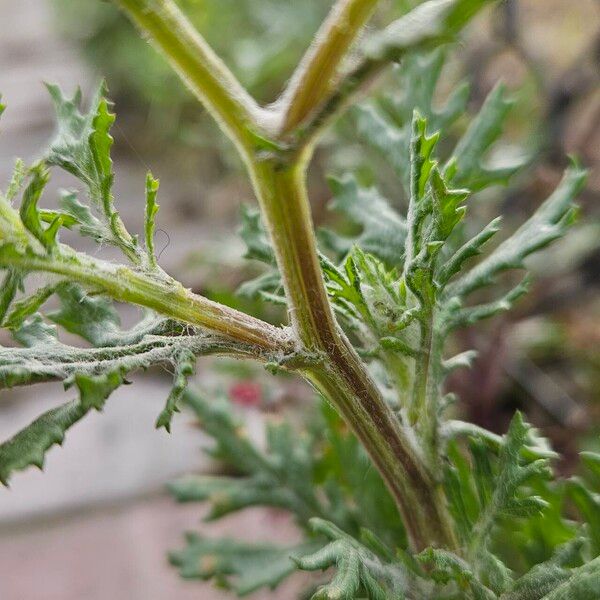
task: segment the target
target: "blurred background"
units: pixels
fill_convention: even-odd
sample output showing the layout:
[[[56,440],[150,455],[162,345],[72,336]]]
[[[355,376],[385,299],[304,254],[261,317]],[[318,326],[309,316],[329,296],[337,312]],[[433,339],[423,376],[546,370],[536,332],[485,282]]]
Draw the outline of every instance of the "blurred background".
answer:
[[[531,265],[536,280],[530,295],[511,313],[461,335],[455,344],[479,350],[474,368],[453,378],[450,385],[460,397],[459,410],[465,418],[501,433],[517,407],[548,435],[564,457],[558,468],[564,473],[573,472],[579,449],[600,449],[600,7],[597,0],[506,0],[474,21],[442,70],[438,92],[441,100],[463,79],[470,83],[468,112],[476,113],[493,85],[503,78],[516,99],[499,153],[522,152],[535,157],[508,187],[495,187],[474,210],[475,219],[502,212],[510,228],[536,207],[557,183],[571,153],[591,169],[588,185],[580,200],[583,216],[569,236]],[[30,162],[42,154],[54,127],[51,104],[42,81],[56,82],[69,91],[79,84],[86,95],[101,76],[105,77],[118,115],[113,156],[117,174],[116,205],[133,232],[142,230],[144,173],[150,168],[161,180],[158,250],[163,267],[196,291],[277,322],[283,316],[274,308],[234,294],[240,283],[257,272],[243,259],[244,247],[237,235],[241,205],[254,199],[231,148],[165,64],[108,2],[63,0],[0,0],[0,91],[8,107],[0,125],[0,186],[7,182],[16,156]],[[292,522],[276,511],[251,510],[210,526],[202,523],[198,507],[176,505],[163,490],[166,481],[186,471],[219,469],[201,452],[203,437],[186,414],[176,417],[171,435],[153,428],[170,386],[170,374],[157,370],[135,377],[135,385],[120,389],[107,405],[104,416],[92,415],[68,434],[66,444],[49,452],[44,473],[30,470],[13,477],[10,491],[0,490],[0,600],[144,600],[228,597],[199,582],[182,582],[167,563],[166,551],[179,545],[183,530],[287,541],[296,538]],[[274,101],[329,6],[330,0],[179,0],[182,7],[255,96],[263,102]],[[260,438],[264,414],[282,411],[292,414],[311,400],[311,392],[294,379],[275,380],[250,366],[201,360],[196,380],[205,394],[217,389],[229,395],[248,423],[250,434]],[[324,174],[352,168],[367,180],[374,177],[377,163],[362,150],[351,115],[342,120],[317,153],[311,172],[312,200],[316,224],[335,224]],[[63,389],[46,385],[2,392],[0,399],[0,434],[3,440],[50,405],[64,399]],[[417,4],[408,0],[387,0],[374,19],[377,25]],[[272,594],[258,593],[255,598],[294,599],[297,582],[293,580]],[[55,177],[54,188],[74,186],[68,178]],[[391,95],[398,92],[391,78],[382,85]],[[466,115],[455,124],[457,136],[468,122]]]

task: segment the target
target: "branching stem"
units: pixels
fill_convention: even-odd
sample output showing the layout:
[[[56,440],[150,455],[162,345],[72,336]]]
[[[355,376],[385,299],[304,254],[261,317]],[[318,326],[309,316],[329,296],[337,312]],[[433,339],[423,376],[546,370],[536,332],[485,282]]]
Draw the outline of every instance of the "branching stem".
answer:
[[[337,77],[340,65],[376,7],[378,0],[338,0],[316,35],[312,44],[295,71],[287,88],[282,97],[282,107],[284,114],[281,131],[284,135],[301,125],[308,115],[320,106],[330,92]]]
[[[317,256],[317,248],[306,187],[306,170],[312,149],[311,140],[331,112],[343,104],[343,97],[337,93],[328,102],[342,62],[377,4],[377,0],[338,0],[295,73],[279,105],[280,113],[274,120],[281,123],[279,137],[261,116],[262,112],[169,0],[115,0],[132,18],[145,35],[150,37],[235,143],[248,169],[273,245],[287,298],[292,328],[298,344],[306,351],[321,357],[319,364],[298,369],[341,413],[367,450],[395,499],[404,519],[413,549],[420,550],[432,544],[456,550],[457,544],[441,487],[427,467],[425,458],[389,407],[360,359],[337,325],[327,294]],[[259,336],[266,335],[266,344],[280,344],[281,330],[266,330],[261,322],[194,298],[184,290],[173,290],[164,298],[153,296],[151,303],[145,298],[144,280],[122,291],[122,299],[146,305],[188,322],[209,321],[210,328],[258,344]],[[369,63],[368,70],[342,85],[345,94],[352,92],[371,76],[373,64]],[[272,151],[256,143],[256,132],[272,143]],[[310,135],[301,140],[302,126],[309,129]],[[307,125],[312,117],[316,124]]]
[[[69,258],[49,260],[33,255],[29,256],[6,249],[0,257],[0,266],[5,267],[14,267],[26,270],[54,273],[80,283],[89,288],[100,290],[116,300],[144,306],[171,318],[204,328],[260,349],[281,354],[281,358],[294,352],[295,344],[288,332],[249,315],[195,294],[174,280],[155,277],[133,270],[127,267],[88,258],[84,255],[76,254]]]

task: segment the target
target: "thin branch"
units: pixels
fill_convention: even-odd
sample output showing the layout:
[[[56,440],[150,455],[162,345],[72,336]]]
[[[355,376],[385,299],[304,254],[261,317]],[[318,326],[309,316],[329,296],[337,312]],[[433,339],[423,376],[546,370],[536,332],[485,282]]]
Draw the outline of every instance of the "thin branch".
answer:
[[[299,129],[296,140],[297,147],[296,151],[300,153],[314,145],[323,131],[347,108],[359,99],[366,90],[376,83],[379,77],[390,64],[401,61],[407,54],[432,49],[453,40],[455,36],[474,13],[493,0],[430,0],[393,22],[383,30],[374,33],[363,43],[363,56],[355,66],[338,82],[334,91],[318,108],[303,128]]]
[[[282,134],[289,132],[302,123],[311,112],[324,101],[331,89],[341,63],[347,55],[349,50],[376,7],[378,0],[338,0],[316,35],[312,44],[295,71],[282,97],[281,103],[285,112],[282,127]]]
[[[270,353],[257,354],[255,346],[240,344],[228,338],[199,332],[192,335],[146,335],[137,343],[114,346],[86,348],[72,347],[59,342],[39,344],[28,348],[0,348],[0,388],[57,380],[62,381],[76,374],[94,375],[122,367],[128,372],[170,362],[177,351],[184,349],[191,351],[196,356],[223,355],[267,361],[275,359]]]
[[[265,113],[243,87],[227,67],[182,13],[172,0],[113,0],[139,28],[143,36],[150,39],[157,48],[169,61],[184,82],[199,99],[219,124],[240,149],[249,150],[254,144],[253,132],[258,132],[262,129],[259,121]]]
[[[157,277],[74,252],[68,246],[61,246],[61,253],[50,258],[29,253],[20,253],[14,247],[4,246],[0,255],[0,267],[16,267],[26,272],[44,272],[57,274],[91,289],[104,293],[116,300],[130,303],[149,308],[164,316],[206,329],[246,344],[253,345],[261,352],[266,350],[280,353],[282,358],[294,352],[294,344],[288,332],[261,320],[193,293],[175,280]]]

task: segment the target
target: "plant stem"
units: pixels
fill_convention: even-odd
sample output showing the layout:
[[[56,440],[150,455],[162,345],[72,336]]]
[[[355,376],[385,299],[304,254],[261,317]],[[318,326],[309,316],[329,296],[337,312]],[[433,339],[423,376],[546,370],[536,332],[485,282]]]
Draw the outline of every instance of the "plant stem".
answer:
[[[184,82],[203,104],[236,145],[240,151],[247,151],[254,146],[255,140],[252,134],[260,129],[258,122],[264,112],[241,85],[227,67],[190,23],[172,0],[114,0],[139,28],[143,37],[150,39],[161,53],[166,57]]]
[[[285,113],[282,126],[282,134],[289,132],[301,124],[312,111],[321,104],[331,90],[340,64],[376,7],[378,0],[338,0],[316,35],[311,46],[298,66],[282,98]]]
[[[306,378],[339,410],[370,455],[395,499],[402,514],[414,550],[420,550],[433,543],[455,549],[457,545],[441,488],[424,465],[424,460],[381,395],[360,359],[337,325],[327,295],[317,257],[316,244],[305,187],[305,165],[303,160],[289,165],[272,159],[254,163],[252,178],[273,244],[288,300],[292,325],[304,346],[310,351],[319,353],[323,359],[320,365],[303,372]]]
[[[135,304],[149,308],[163,315],[216,332],[243,343],[252,345],[263,351],[278,353],[281,359],[295,351],[294,341],[286,331],[256,318],[193,293],[174,280],[150,276],[134,270],[74,253],[65,247],[65,251],[71,254],[60,259],[40,257],[13,252],[6,247],[0,257],[0,266],[5,267],[17,267],[32,271],[48,272],[64,276],[89,288],[100,290],[116,300]]]
[[[285,289],[293,331],[304,350],[322,357],[318,365],[296,367],[340,412],[369,453],[396,501],[407,528],[412,548],[417,551],[433,544],[456,550],[457,545],[443,491],[426,466],[425,460],[383,398],[364,365],[337,325],[326,291],[318,259],[316,242],[306,190],[306,170],[313,144],[296,145],[283,152],[277,150],[278,143],[326,100],[340,64],[376,5],[376,0],[339,0],[295,74],[282,102],[284,112],[281,138],[273,140],[273,151],[258,150],[253,132],[260,131],[253,103],[197,33],[193,32],[169,0],[116,0],[169,59],[183,79],[206,105],[235,143],[248,169],[272,242]],[[280,330],[264,328],[261,321],[241,314],[232,315],[226,307],[210,306],[204,298],[201,303],[178,290],[174,298],[152,298],[152,308],[192,323],[194,310],[215,331],[235,328],[235,339],[252,338],[252,343],[260,344],[260,335],[271,336],[273,346],[281,348]],[[139,281],[130,289],[123,290],[122,299],[142,304],[148,291]],[[178,316],[173,313],[178,307],[186,308]],[[142,294],[136,293],[139,282]]]
[[[397,505],[406,528],[411,548],[417,552],[431,545],[457,550],[458,544],[446,506],[446,500],[441,484],[435,481],[424,465],[424,461],[400,424],[383,399],[350,345],[344,340],[341,346],[332,347],[324,367],[307,370],[304,375],[339,411],[367,451],[381,475]]]

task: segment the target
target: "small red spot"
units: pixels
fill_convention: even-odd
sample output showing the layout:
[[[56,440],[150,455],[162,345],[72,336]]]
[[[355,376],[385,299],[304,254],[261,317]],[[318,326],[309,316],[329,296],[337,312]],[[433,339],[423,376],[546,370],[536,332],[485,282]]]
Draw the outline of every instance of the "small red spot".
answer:
[[[232,401],[240,405],[247,407],[255,407],[260,405],[262,400],[262,393],[261,386],[256,382],[246,380],[248,381],[241,381],[231,386],[229,390],[229,396]]]

